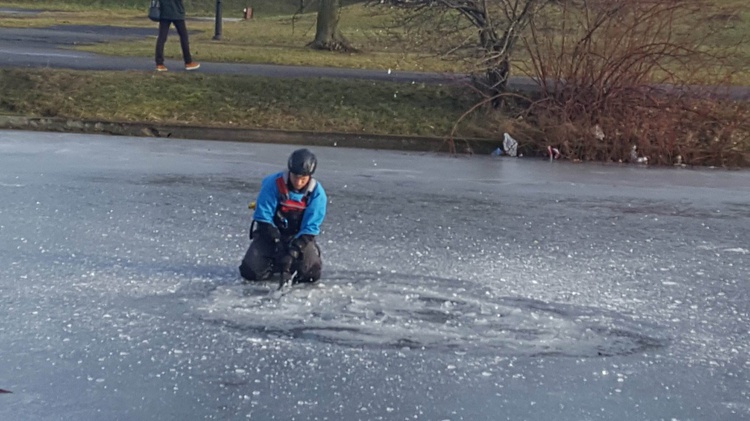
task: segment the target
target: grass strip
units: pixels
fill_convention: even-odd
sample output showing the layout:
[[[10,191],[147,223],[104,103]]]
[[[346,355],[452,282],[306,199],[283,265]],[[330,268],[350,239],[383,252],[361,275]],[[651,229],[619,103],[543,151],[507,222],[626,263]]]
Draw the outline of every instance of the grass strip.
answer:
[[[466,95],[460,87],[418,84],[405,84],[350,80],[310,79],[283,79],[245,76],[174,73],[160,74],[148,72],[89,72],[48,69],[28,70],[0,70],[0,112],[43,117],[61,117],[91,120],[203,125],[215,127],[256,128],[398,135],[447,136],[457,120],[477,99]],[[474,136],[478,133],[473,127],[476,121],[468,120],[462,124],[461,136]]]

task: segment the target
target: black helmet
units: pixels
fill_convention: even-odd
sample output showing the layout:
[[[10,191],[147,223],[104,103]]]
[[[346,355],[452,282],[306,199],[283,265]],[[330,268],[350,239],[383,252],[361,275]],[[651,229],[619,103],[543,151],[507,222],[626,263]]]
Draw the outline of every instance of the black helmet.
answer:
[[[315,172],[317,165],[317,160],[314,154],[307,149],[300,149],[293,152],[290,156],[288,162],[288,168],[291,173],[304,176],[310,176]]]

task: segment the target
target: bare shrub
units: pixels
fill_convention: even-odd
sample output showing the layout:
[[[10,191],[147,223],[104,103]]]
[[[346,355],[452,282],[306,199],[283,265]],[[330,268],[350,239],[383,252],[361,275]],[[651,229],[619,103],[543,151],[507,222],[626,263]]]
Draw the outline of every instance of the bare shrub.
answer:
[[[730,69],[721,65],[731,56],[727,51],[705,48],[712,31],[701,27],[701,19],[711,7],[700,0],[574,0],[562,2],[554,13],[548,13],[532,22],[526,44],[531,60],[529,73],[539,85],[539,94],[524,112],[527,121],[537,126],[544,135],[528,145],[541,152],[549,144],[558,145],[566,157],[577,160],[630,161],[646,156],[650,163],[667,164],[683,162],[707,165],[741,165],[747,161],[750,112],[745,104],[733,102],[725,96],[711,95],[706,85],[721,85]]]
[[[677,146],[686,162],[698,165],[712,165],[730,167],[750,166],[750,104],[743,101],[734,102],[711,100],[695,100],[690,103],[688,108],[681,110],[680,121],[683,133]]]

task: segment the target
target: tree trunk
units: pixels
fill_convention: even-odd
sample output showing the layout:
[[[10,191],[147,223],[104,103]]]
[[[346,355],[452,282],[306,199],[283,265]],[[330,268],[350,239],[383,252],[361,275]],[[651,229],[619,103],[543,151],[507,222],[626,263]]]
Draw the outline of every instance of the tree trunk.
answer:
[[[505,40],[509,36],[507,33],[499,40],[494,28],[483,28],[480,32],[480,43],[488,59],[486,61],[486,69],[487,87],[492,98],[492,106],[495,108],[500,108],[503,102],[502,95],[507,92],[507,85],[510,74],[510,65],[508,52],[513,47],[511,43],[506,44]]]
[[[319,8],[317,16],[316,36],[313,42],[308,45],[312,48],[322,50],[350,52],[354,50],[340,33],[338,27],[340,14],[341,0],[319,0]]]
[[[491,66],[487,68],[487,77],[490,93],[493,98],[492,103],[493,108],[500,108],[504,102],[502,97],[507,91],[507,86],[510,73],[510,64],[507,57],[496,59]]]

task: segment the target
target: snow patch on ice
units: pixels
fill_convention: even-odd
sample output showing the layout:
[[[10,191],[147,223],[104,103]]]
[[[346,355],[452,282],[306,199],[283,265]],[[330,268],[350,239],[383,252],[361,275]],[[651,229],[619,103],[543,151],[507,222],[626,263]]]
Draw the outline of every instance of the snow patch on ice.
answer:
[[[287,338],[328,343],[349,347],[412,349],[427,349],[442,352],[471,352],[489,355],[550,355],[580,357],[626,355],[664,346],[665,340],[652,335],[641,325],[611,311],[546,302],[518,297],[490,297],[481,289],[468,290],[457,281],[434,288],[415,284],[412,279],[400,279],[395,273],[389,281],[372,282],[370,278],[348,283],[333,282],[301,287],[282,293],[276,290],[276,284],[221,285],[195,306],[204,319],[245,332],[251,337]]]

